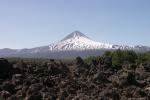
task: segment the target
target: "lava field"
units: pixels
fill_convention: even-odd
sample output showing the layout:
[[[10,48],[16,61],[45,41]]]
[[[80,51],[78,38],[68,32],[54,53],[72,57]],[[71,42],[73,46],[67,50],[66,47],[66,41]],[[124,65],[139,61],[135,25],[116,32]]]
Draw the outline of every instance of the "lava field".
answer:
[[[112,65],[110,59],[100,59],[94,60],[88,64],[83,60],[78,56],[74,62],[68,63],[58,60],[51,59],[45,63],[44,61],[39,63],[35,62],[26,62],[22,60],[21,61],[11,62],[5,59],[0,58],[0,100],[150,100],[150,64],[146,63],[140,63],[116,65]]]

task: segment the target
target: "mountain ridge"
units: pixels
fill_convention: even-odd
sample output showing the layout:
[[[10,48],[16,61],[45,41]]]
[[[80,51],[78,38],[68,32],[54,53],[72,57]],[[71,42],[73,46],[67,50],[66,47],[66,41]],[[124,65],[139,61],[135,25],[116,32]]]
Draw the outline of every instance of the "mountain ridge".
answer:
[[[0,57],[30,57],[28,58],[37,57],[35,58],[40,57],[46,58],[53,57],[68,57],[72,56],[74,57],[79,56],[83,57],[88,56],[95,56],[103,54],[106,51],[112,51],[117,49],[126,50],[132,50],[140,52],[143,52],[150,51],[150,47],[139,45],[133,46],[123,45],[119,45],[107,43],[98,42],[91,39],[84,34],[79,31],[74,31],[65,37],[61,40],[59,41],[46,46],[37,47],[29,49],[12,49],[6,48],[4,49],[0,49]]]

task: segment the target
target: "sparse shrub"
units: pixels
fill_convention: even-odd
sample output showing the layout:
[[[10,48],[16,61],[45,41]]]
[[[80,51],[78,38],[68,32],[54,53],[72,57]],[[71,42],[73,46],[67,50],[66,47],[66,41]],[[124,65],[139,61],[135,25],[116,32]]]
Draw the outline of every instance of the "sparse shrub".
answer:
[[[113,52],[112,55],[112,63],[116,65],[122,64],[124,60],[124,56],[122,51],[121,50],[117,50]]]
[[[118,65],[126,63],[135,63],[137,59],[138,58],[136,53],[133,51],[127,50],[123,50],[123,51],[119,49],[120,50],[117,50],[113,52],[112,53],[111,58],[112,56],[112,63]]]
[[[95,61],[100,57],[89,56],[91,57],[89,57],[85,59],[84,58],[84,62],[88,64],[92,64],[94,60]]]

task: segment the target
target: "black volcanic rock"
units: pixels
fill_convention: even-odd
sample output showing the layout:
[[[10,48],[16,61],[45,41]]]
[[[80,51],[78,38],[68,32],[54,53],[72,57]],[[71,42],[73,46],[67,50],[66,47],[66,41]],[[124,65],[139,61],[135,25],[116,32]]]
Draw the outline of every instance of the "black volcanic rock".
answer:
[[[101,72],[97,73],[94,77],[94,83],[98,84],[105,83],[109,83],[109,79],[108,81],[106,74]]]
[[[0,99],[9,100],[73,100],[71,99],[80,100],[118,100],[137,99],[141,98],[145,100],[149,100],[150,96],[150,82],[148,64],[123,64],[119,66],[113,65],[111,63],[108,59],[103,58],[101,59],[94,59],[91,63],[87,64],[82,58],[78,57],[75,61],[69,62],[72,64],[64,63],[67,61],[53,60],[49,60],[38,62],[40,61],[26,61],[13,63],[13,73],[12,77],[6,77],[0,80]]]
[[[55,75],[59,75],[66,76],[66,75],[69,71],[69,70],[65,64],[61,63],[62,62],[57,63],[53,61],[53,62],[48,63],[48,70],[49,74],[55,76]]]
[[[4,82],[2,85],[2,89],[6,91],[7,91],[12,94],[15,93],[15,89],[13,84],[11,82],[7,81],[8,82]]]
[[[7,91],[4,90],[0,92],[0,98],[4,98],[5,99],[11,96],[11,94]]]
[[[11,65],[6,59],[0,58],[0,78],[4,79],[2,78],[8,78],[10,75],[12,70],[12,66]]]
[[[31,94],[25,99],[28,100],[42,100],[42,95],[38,92],[36,92]]]

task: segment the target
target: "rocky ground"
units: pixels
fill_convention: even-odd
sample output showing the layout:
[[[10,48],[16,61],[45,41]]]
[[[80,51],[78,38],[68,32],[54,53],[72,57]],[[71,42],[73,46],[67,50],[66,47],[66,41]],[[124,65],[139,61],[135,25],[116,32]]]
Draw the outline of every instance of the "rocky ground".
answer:
[[[39,63],[31,62],[26,62],[20,61],[13,63],[8,62],[6,59],[0,59],[0,100],[129,100],[150,100],[150,64],[146,63],[134,64],[126,64],[115,66],[117,65],[112,65],[110,60],[106,59],[101,59],[93,60],[91,64],[86,64],[79,56],[74,63],[70,64],[64,63],[60,61],[50,59],[48,62]]]

